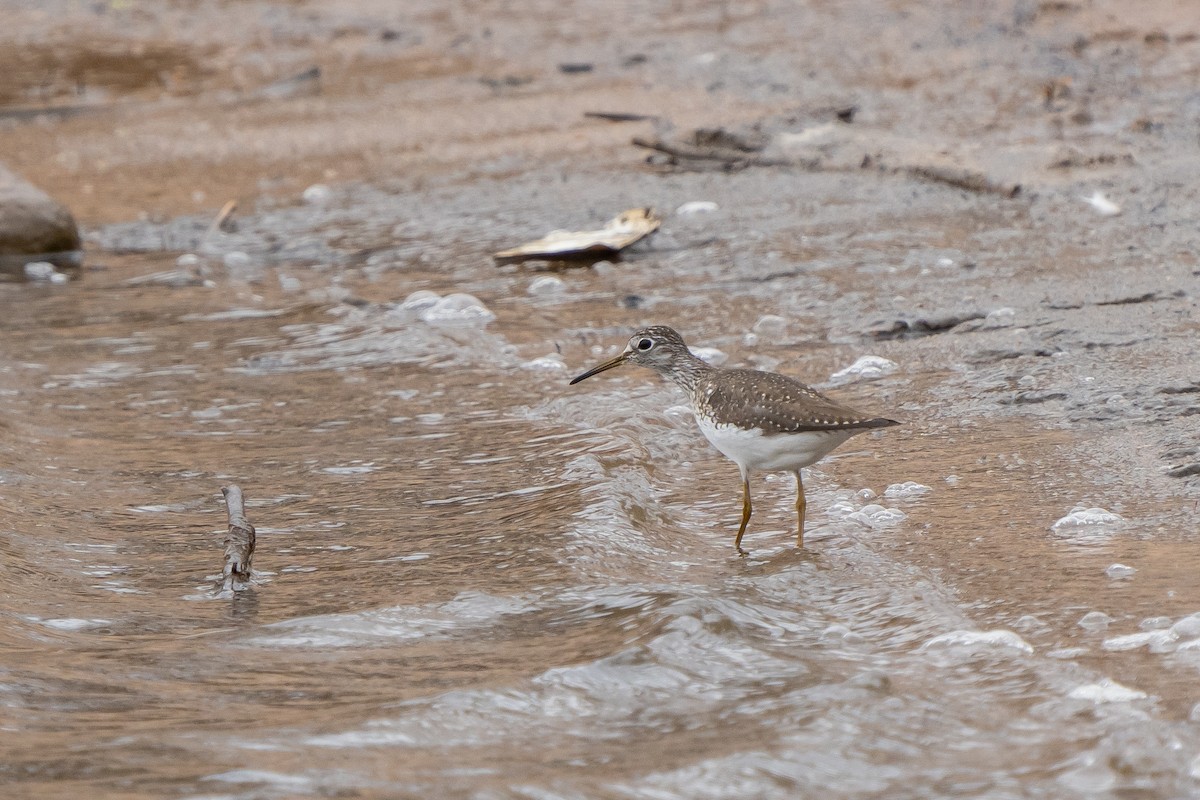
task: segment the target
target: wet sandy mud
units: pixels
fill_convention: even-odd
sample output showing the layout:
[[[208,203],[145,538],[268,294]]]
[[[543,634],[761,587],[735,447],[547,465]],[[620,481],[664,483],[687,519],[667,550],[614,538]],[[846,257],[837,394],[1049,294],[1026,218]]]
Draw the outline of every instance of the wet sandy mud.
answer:
[[[70,205],[87,232],[87,264],[69,285],[6,282],[0,477],[4,490],[0,780],[12,797],[1178,797],[1200,792],[1199,591],[1195,573],[1200,378],[1193,369],[1199,19],[1171,3],[925,3],[499,4],[344,3],[16,4],[0,57],[0,149],[7,164]],[[853,440],[809,472],[809,547],[794,551],[791,478],[758,478],[746,560],[731,551],[739,512],[737,469],[704,443],[676,390],[632,369],[566,386],[643,323],[668,323],[727,361],[799,376],[855,407],[903,420],[903,426]],[[587,230],[639,205],[663,214],[662,229],[615,260],[588,266],[496,265],[490,254],[557,229]],[[225,514],[220,488],[239,483],[257,534],[256,586],[220,593]],[[747,159],[673,157],[630,142],[686,143],[717,127],[762,147]],[[227,200],[239,205],[225,226],[211,224]],[[614,123],[587,112],[654,117]],[[852,368],[873,355],[878,373]]]

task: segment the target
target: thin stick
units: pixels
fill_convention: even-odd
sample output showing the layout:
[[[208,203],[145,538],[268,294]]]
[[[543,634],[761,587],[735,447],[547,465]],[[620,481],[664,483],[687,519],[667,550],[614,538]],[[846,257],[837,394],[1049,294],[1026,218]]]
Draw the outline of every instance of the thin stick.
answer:
[[[634,113],[591,111],[585,111],[582,115],[586,118],[590,118],[613,122],[632,122],[650,120],[658,118],[653,115]]]
[[[204,234],[201,239],[201,244],[206,242],[219,230],[223,230],[226,223],[237,209],[238,203],[234,198],[225,203]]]
[[[791,162],[760,157],[747,152],[738,151],[726,148],[700,147],[678,143],[669,144],[659,139],[650,140],[634,137],[631,143],[636,146],[654,150],[684,161],[717,161],[731,167],[764,166],[789,166]]]
[[[999,182],[982,173],[970,169],[932,165],[913,165],[905,168],[907,172],[915,177],[944,184],[974,192],[999,194],[1006,197],[1015,197],[1021,192],[1020,184]]]
[[[225,542],[223,582],[223,591],[237,591],[248,588],[251,580],[251,565],[256,539],[255,529],[245,515],[242,489],[234,483],[222,488],[222,493],[226,498],[228,518],[228,532]]]

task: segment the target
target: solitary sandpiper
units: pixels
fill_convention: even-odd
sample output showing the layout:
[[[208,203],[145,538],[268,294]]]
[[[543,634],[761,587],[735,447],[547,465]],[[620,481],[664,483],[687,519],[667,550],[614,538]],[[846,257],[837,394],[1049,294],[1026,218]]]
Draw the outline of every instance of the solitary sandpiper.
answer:
[[[747,555],[740,545],[752,512],[748,476],[756,470],[793,472],[797,480],[798,547],[803,547],[806,503],[801,468],[812,465],[856,433],[900,424],[890,419],[866,415],[831,400],[805,384],[784,375],[757,370],[716,368],[692,354],[680,334],[668,326],[650,326],[637,331],[620,354],[572,379],[572,385],[594,375],[627,363],[648,367],[686,391],[700,430],[714,447],[738,465],[743,483],[743,514],[734,545],[739,555]]]

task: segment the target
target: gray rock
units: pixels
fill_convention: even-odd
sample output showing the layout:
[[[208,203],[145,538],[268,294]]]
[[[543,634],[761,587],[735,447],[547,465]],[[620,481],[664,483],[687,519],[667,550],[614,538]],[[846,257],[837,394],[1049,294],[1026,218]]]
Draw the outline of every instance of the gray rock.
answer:
[[[21,271],[26,261],[47,261],[59,266],[79,266],[81,241],[76,222],[68,209],[31,184],[0,164],[0,265]]]

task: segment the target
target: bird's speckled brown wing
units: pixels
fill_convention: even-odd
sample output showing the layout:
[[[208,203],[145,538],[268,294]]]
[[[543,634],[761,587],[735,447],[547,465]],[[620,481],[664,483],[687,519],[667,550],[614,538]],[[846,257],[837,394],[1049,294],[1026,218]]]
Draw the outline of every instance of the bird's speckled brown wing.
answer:
[[[715,370],[698,381],[696,391],[697,411],[719,424],[731,424],[747,428],[760,428],[766,433],[783,433],[830,430],[862,430],[886,427],[899,424],[893,420],[867,415],[835,402],[797,380],[778,374],[746,369]]]

